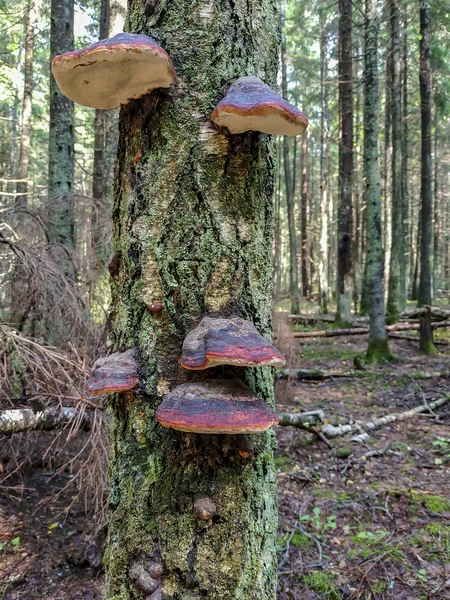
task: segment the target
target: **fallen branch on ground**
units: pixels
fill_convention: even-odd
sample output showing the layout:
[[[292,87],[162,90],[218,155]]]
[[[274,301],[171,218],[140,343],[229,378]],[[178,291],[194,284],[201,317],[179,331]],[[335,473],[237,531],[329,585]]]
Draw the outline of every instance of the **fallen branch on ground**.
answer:
[[[404,335],[398,333],[392,332],[388,332],[388,337],[395,339],[398,339],[402,340],[415,342],[419,343],[420,342],[420,338],[416,336],[412,336]],[[444,340],[435,340],[433,341],[434,345],[450,345],[450,343]]]
[[[79,428],[89,429],[89,418],[86,412],[81,413],[72,407],[54,407],[35,412],[32,408],[4,410],[0,412],[0,434],[8,435],[21,432],[35,430],[51,430],[63,427],[70,422],[79,421]]]
[[[320,429],[328,438],[332,438],[344,435],[350,433],[354,433],[359,434],[351,441],[365,441],[368,437],[365,435],[367,431],[371,431],[394,422],[406,420],[411,418],[418,414],[433,410],[442,406],[450,401],[450,395],[425,404],[423,404],[407,411],[399,413],[393,413],[377,418],[372,421],[366,422],[356,421],[351,424],[345,424],[340,426],[336,426],[329,424],[323,424]]]
[[[306,427],[311,424],[314,425],[318,424],[323,423],[324,419],[324,412],[321,410],[315,410],[306,412],[294,414],[286,413],[281,413],[279,416],[280,419],[279,424],[283,426]]]

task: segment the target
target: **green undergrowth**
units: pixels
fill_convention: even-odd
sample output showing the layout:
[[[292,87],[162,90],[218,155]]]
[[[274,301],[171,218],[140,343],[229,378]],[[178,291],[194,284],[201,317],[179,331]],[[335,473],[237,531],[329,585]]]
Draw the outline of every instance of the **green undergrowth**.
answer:
[[[326,572],[313,571],[302,576],[302,579],[305,585],[310,589],[320,595],[320,597],[329,600],[341,600],[342,596],[341,592],[337,586],[335,576]]]

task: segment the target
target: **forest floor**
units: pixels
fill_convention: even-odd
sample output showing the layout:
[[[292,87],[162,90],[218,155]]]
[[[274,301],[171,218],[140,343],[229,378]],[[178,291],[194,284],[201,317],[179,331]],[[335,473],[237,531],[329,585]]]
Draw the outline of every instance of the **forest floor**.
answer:
[[[375,430],[364,445],[351,442],[348,436],[334,438],[332,450],[311,433],[291,427],[278,427],[277,466],[280,522],[278,538],[280,574],[278,600],[450,600],[450,402],[435,411],[438,416],[427,413]],[[0,508],[0,597],[10,600],[96,600],[102,597],[103,575],[98,567],[102,550],[95,544],[88,545],[86,533],[91,525],[81,507],[75,507],[66,519],[63,513],[71,498],[64,494],[56,501],[39,504],[66,483],[52,479],[52,473],[41,466],[25,473],[21,498],[12,489]],[[450,346],[442,346],[440,354],[428,357],[419,354],[417,343],[395,339],[390,345],[397,358],[395,362],[375,367],[369,366],[346,378],[333,378],[320,381],[278,381],[276,387],[278,412],[297,412],[321,408],[328,422],[338,424],[404,411],[450,393]],[[367,342],[367,335],[341,338],[289,339],[290,369],[302,369],[352,371],[355,357],[363,356]],[[418,374],[441,372],[441,376],[422,378]],[[448,332],[440,332],[438,337],[449,339]]]

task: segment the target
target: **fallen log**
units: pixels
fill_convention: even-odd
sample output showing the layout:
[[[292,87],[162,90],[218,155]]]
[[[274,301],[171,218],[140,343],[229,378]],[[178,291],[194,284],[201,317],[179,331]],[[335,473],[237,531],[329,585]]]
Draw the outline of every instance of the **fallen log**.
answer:
[[[368,422],[356,421],[354,423],[337,426],[329,424],[323,424],[319,429],[329,438],[337,437],[351,433],[359,434],[352,440],[357,441],[363,441],[367,438],[366,433],[397,421],[401,421],[409,419],[418,414],[426,412],[442,406],[450,401],[450,395],[425,404],[423,404],[407,411],[400,413],[393,413],[380,417]]]
[[[416,336],[412,336],[404,335],[398,333],[392,332],[388,332],[388,337],[395,339],[397,339],[419,343],[420,342],[420,338]],[[450,345],[450,342],[448,342],[444,340],[434,340],[434,345]]]
[[[302,332],[293,332],[293,337],[298,338],[333,337],[337,336],[358,335],[369,334],[369,327],[362,327],[360,328],[336,329]],[[392,332],[414,330],[419,330],[421,324],[417,323],[398,323],[398,324],[387,326],[386,328],[388,332]],[[450,321],[443,321],[437,322],[431,324],[432,329],[450,326]]]
[[[449,309],[442,307],[430,307],[424,306],[424,307],[406,310],[400,315],[408,319],[415,318],[419,318],[429,311],[430,315],[432,319],[441,320],[446,320],[450,319],[450,307]]]
[[[9,435],[20,432],[36,430],[51,430],[63,427],[70,422],[77,422],[79,419],[79,427],[85,429],[89,428],[89,417],[87,413],[80,414],[74,407],[54,407],[36,412],[30,408],[5,410],[0,412],[0,434]]]

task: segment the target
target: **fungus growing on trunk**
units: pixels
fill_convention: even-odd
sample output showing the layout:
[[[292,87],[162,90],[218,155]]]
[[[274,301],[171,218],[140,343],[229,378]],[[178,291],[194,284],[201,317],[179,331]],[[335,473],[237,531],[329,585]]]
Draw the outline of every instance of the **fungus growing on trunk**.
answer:
[[[136,352],[133,348],[124,352],[111,354],[107,357],[98,359],[93,365],[90,377],[86,385],[87,390],[90,394],[97,395],[110,393],[127,391],[135,388],[139,380],[139,364]]]
[[[283,99],[280,95],[256,77],[241,77],[230,87],[227,94],[219,103],[211,115],[212,120],[220,127],[226,127],[233,135],[249,131],[257,131],[271,134],[293,136],[302,134],[308,126],[308,118],[297,108]]]
[[[203,317],[198,326],[189,332],[185,339],[182,352],[181,363],[184,368],[191,370],[201,370],[220,365],[233,365],[245,367],[273,366],[279,368],[284,366],[285,360],[279,351],[265,338],[258,332],[252,323],[239,317],[225,318]]]
[[[156,42],[146,35],[121,33],[113,37],[101,40],[84,49],[69,52],[54,57],[52,63],[52,72],[59,87],[64,94],[80,105],[101,109],[112,109],[128,103],[130,100],[139,98],[157,88],[167,88],[174,82],[176,76],[170,57]]]
[[[211,380],[213,381],[182,384],[166,395],[155,413],[155,417],[161,425],[180,431],[209,434],[226,434],[261,433],[279,421],[275,412],[260,398],[240,382],[227,380]]]

